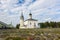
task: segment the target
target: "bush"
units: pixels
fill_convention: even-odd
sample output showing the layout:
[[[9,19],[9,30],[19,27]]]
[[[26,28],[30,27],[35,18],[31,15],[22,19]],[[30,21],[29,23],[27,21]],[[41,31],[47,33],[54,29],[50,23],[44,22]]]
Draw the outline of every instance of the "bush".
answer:
[[[5,40],[23,40],[23,38],[17,37],[9,37]]]

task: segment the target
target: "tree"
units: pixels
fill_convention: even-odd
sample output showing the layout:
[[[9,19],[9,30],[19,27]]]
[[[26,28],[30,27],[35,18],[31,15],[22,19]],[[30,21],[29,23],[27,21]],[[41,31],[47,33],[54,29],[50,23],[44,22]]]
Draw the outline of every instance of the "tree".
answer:
[[[60,28],[60,22],[46,22],[45,23],[41,23],[37,24],[41,27],[39,28]]]
[[[55,28],[56,28],[56,26],[55,22],[50,22],[50,27]]]
[[[49,22],[46,22],[44,23],[47,29],[48,28],[50,27]]]
[[[20,24],[18,24],[17,23],[16,28],[19,29]]]
[[[42,28],[46,28],[46,24],[44,23],[39,23],[41,29]]]
[[[60,29],[60,22],[58,22],[57,25]]]

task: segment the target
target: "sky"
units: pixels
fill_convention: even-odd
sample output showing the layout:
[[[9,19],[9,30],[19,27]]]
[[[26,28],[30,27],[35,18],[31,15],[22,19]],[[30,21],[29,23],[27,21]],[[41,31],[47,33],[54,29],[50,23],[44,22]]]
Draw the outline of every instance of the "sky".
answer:
[[[18,25],[20,22],[20,16],[22,12],[23,12],[23,13],[25,20],[29,18],[28,17],[29,13],[32,13],[34,19],[36,19],[40,22],[53,21],[60,22],[60,0],[0,0],[0,21],[4,22],[8,24],[10,24],[12,21],[12,23],[15,27],[17,23]]]

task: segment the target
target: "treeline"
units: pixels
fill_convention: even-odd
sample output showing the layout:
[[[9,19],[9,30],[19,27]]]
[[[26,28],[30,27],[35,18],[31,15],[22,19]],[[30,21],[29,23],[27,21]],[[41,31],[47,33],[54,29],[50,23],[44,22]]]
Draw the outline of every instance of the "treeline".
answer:
[[[45,23],[41,23],[37,24],[41,27],[39,28],[60,28],[60,22],[43,22]]]

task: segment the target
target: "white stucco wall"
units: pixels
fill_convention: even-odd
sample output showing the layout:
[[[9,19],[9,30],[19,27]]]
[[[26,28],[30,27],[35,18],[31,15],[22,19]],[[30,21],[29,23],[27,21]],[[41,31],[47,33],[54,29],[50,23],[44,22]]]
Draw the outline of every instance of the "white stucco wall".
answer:
[[[36,21],[25,21],[24,24],[27,25],[27,28],[37,28],[38,24],[38,22]],[[37,26],[34,26],[35,25]]]
[[[23,27],[24,25],[24,20],[20,20],[20,27]]]

